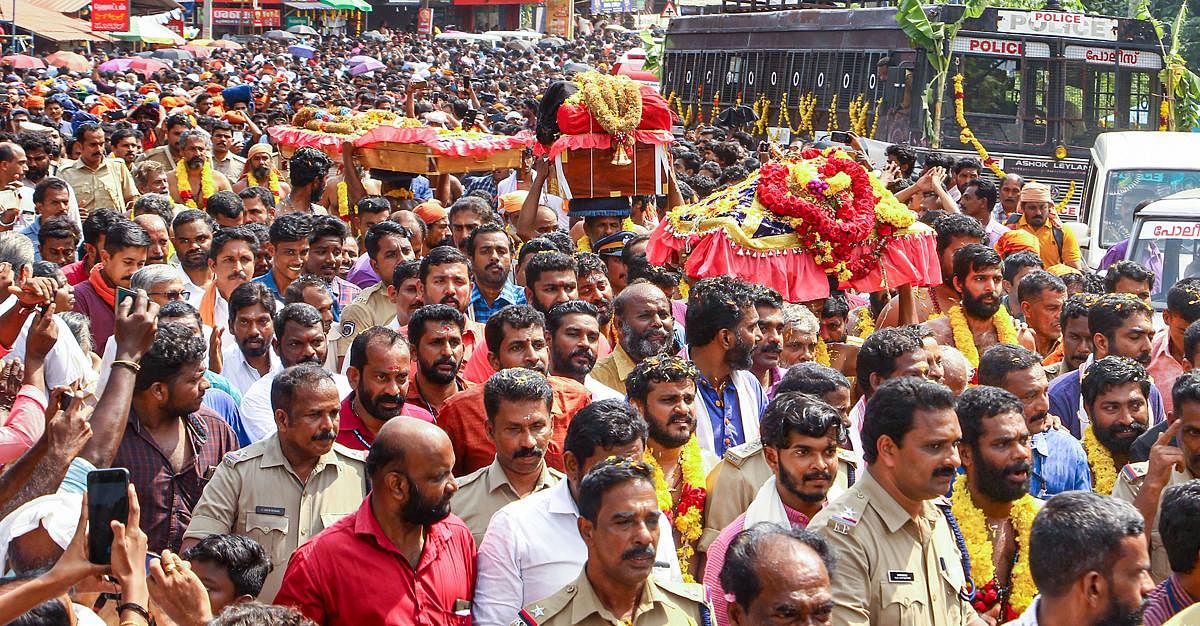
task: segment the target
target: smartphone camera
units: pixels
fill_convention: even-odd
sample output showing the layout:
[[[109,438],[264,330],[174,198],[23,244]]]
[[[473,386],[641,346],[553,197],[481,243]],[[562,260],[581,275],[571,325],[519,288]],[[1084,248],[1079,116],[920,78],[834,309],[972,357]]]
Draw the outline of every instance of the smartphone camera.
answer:
[[[87,549],[89,562],[101,565],[111,564],[111,547],[114,538],[111,526],[113,520],[124,522],[128,517],[129,502],[128,495],[129,473],[122,467],[90,471],[87,476],[88,518],[88,534]]]

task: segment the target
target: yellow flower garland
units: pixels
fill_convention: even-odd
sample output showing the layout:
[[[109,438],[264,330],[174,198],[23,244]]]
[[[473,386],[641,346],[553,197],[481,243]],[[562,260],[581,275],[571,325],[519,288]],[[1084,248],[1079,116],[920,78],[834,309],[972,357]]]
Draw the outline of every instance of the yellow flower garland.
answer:
[[[858,327],[858,331],[857,336],[864,340],[876,330],[876,325],[870,309],[869,305],[865,305],[859,308]]]
[[[282,194],[278,175],[273,169],[269,169],[268,183],[267,187],[272,194],[277,205],[282,199]],[[247,183],[249,187],[255,187],[262,186],[248,167],[246,175],[247,177]]]
[[[585,234],[576,242],[576,248],[577,252],[594,252],[589,236]],[[631,218],[627,217],[622,221],[621,230],[629,232],[635,232],[637,227],[634,223]]]
[[[338,214],[341,218],[350,215],[349,199],[348,194],[348,183],[343,180],[337,183]]]
[[[201,174],[201,196],[198,202],[193,196],[193,191],[191,187],[186,163],[184,159],[180,159],[177,163],[175,172],[177,179],[177,191],[186,206],[195,209],[203,205],[204,201],[211,197],[216,191],[211,161],[205,160]]]
[[[642,116],[642,101],[638,84],[626,76],[616,76],[601,74],[597,72],[586,72],[575,76],[582,95],[582,100],[588,111],[600,126],[607,132],[614,135],[628,133],[637,128]]]
[[[955,481],[951,498],[951,510],[959,525],[971,562],[971,576],[977,589],[995,578],[992,541],[988,537],[985,515],[972,501],[967,485],[967,477],[961,474]],[[1037,592],[1029,569],[1029,543],[1031,526],[1038,510],[1036,500],[1028,493],[1012,504],[1010,518],[1017,536],[1017,557],[1010,574],[1011,584],[1009,603],[1018,614],[1028,608]]]
[[[680,532],[681,543],[677,548],[677,554],[684,581],[689,583],[696,582],[689,572],[690,562],[695,553],[695,544],[703,533],[702,506],[691,506],[681,515],[674,515],[674,528]],[[701,450],[697,439],[694,435],[682,448],[680,462],[683,480],[683,490],[695,489],[704,490],[706,486],[706,479]],[[664,471],[648,447],[644,453],[644,460],[653,470],[657,502],[660,509],[669,515],[675,508],[670,488],[666,483]]]
[[[956,348],[962,352],[974,369],[978,368],[980,355],[961,305],[955,305],[949,310],[948,314]],[[1001,306],[992,319],[997,335],[998,343],[1018,345],[1017,333],[1013,320],[1005,307]]]
[[[838,94],[835,93],[831,99],[828,111],[827,127],[826,131],[831,132],[837,129],[838,119]]]
[[[1084,431],[1082,444],[1088,459],[1088,465],[1092,475],[1093,491],[1104,495],[1111,495],[1117,479],[1118,471],[1112,453],[1099,442],[1094,433],[1092,426],[1088,426]]]
[[[817,364],[830,367],[831,359],[827,344],[822,338],[818,337],[818,339],[814,353],[814,360]]]
[[[965,93],[963,84],[965,79],[962,74],[957,74],[953,77],[954,85],[954,103],[956,120],[960,127],[960,141],[964,144],[969,144],[976,150],[982,163],[986,166],[999,178],[1004,178],[1006,174],[1000,167],[998,162],[990,156],[982,144],[975,136],[968,126],[965,116]]]

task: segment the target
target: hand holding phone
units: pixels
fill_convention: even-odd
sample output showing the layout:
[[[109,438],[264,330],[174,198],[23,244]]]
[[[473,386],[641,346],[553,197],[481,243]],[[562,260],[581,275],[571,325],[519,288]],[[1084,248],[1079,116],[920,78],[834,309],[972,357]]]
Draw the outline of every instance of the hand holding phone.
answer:
[[[123,287],[117,286],[116,291],[116,296],[114,302],[114,311],[120,306],[121,302],[127,299],[134,300],[136,299],[136,292]]]
[[[111,521],[125,522],[129,516],[129,501],[128,497],[129,473],[125,468],[110,468],[90,471],[87,476],[88,512],[88,533],[87,552],[89,562],[106,566],[112,563],[112,548],[114,537]]]

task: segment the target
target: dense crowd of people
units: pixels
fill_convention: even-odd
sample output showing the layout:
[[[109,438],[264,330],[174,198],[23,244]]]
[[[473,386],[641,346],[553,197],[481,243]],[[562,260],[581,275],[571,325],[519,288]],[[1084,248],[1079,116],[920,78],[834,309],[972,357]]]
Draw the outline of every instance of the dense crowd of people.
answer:
[[[580,65],[606,71],[636,39],[599,27],[593,35],[556,47],[483,48],[382,31],[374,39],[330,39],[308,60],[267,38],[152,73],[6,69],[0,100],[0,410],[0,623],[141,625],[592,624],[1185,624],[1200,593],[1200,372],[1200,277],[1169,285],[1138,263],[1110,258],[1098,274],[1087,267],[1046,186],[1013,175],[992,183],[978,162],[892,145],[878,174],[935,232],[942,279],[939,285],[787,303],[772,289],[734,277],[686,278],[682,259],[652,265],[649,235],[670,208],[721,192],[779,155],[739,128],[689,128],[672,146],[672,193],[571,206],[548,192],[548,160],[528,154],[519,168],[424,176],[362,168],[347,145],[338,159],[306,147],[285,156],[267,131],[303,109],[395,110],[428,126],[537,133],[541,94]],[[128,515],[112,522],[111,564],[89,562],[87,475],[110,467],[128,471]],[[385,69],[351,76],[349,58],[377,57]],[[1157,324],[1150,296],[1166,291],[1166,308]]]

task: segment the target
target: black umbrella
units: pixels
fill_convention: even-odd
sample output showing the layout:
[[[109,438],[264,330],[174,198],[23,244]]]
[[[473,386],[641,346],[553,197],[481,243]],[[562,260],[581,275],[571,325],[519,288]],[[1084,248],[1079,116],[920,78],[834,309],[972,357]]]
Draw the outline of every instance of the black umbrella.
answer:
[[[505,43],[505,47],[510,50],[514,50],[520,52],[528,52],[534,50],[535,48],[534,44],[529,41],[521,39],[512,39]]]
[[[548,48],[556,47],[564,45],[566,43],[563,39],[556,37],[548,37],[538,41],[536,45],[539,47]]]
[[[745,126],[754,123],[759,119],[757,115],[750,106],[744,105],[738,105],[726,109],[719,114],[715,125],[719,127],[724,127],[728,128]]]

